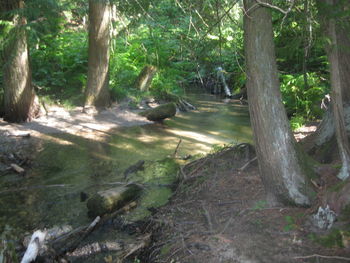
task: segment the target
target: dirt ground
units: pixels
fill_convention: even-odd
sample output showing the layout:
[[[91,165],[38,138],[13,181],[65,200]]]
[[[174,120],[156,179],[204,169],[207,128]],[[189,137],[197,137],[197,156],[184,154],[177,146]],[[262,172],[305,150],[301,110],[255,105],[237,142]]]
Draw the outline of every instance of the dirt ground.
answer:
[[[68,110],[62,107],[56,105],[48,107],[47,114],[42,114],[42,116],[30,122],[18,124],[12,124],[5,122],[0,119],[0,132],[6,132],[10,135],[14,135],[18,132],[28,132],[33,136],[40,136],[44,134],[55,133],[70,133],[85,137],[103,138],[103,134],[113,129],[120,127],[140,125],[151,123],[146,119],[138,115],[136,110],[131,110],[126,103],[123,104],[115,104],[111,107],[104,110],[98,111],[94,108],[83,109],[82,107],[77,107],[71,110]]]
[[[44,140],[54,140],[49,134],[64,133],[78,135],[85,138],[91,138],[102,141],[116,128],[122,127],[149,124],[151,122],[137,114],[138,110],[132,110],[127,106],[127,102],[118,105],[116,104],[106,110],[98,111],[93,108],[86,109],[84,112],[82,107],[77,107],[71,110],[66,109],[56,105],[47,107],[47,113],[36,119],[31,122],[22,123],[18,124],[5,122],[0,117],[0,175],[7,172],[11,164],[16,164],[25,169],[42,149]]]
[[[144,231],[152,233],[153,243],[134,262],[206,262],[210,263],[229,262],[245,263],[298,262],[343,262],[350,261],[350,250],[346,248],[325,248],[310,238],[314,230],[317,235],[330,233],[320,231],[311,226],[309,218],[317,210],[316,206],[308,209],[279,207],[269,208],[265,199],[264,189],[260,179],[254,152],[250,146],[244,144],[234,148],[228,148],[186,165],[182,170],[183,179],[169,203],[155,212]],[[0,172],[6,171],[10,162],[25,166],[41,150],[43,137],[50,133],[73,133],[87,138],[102,139],[112,129],[117,127],[144,124],[149,122],[128,109],[115,106],[108,110],[100,112],[92,110],[88,113],[83,113],[81,107],[69,112],[59,107],[50,108],[50,113],[30,123],[20,124],[9,124],[0,120]],[[317,127],[313,124],[299,130],[295,135],[298,140],[313,132]],[[17,137],[24,133],[30,133],[30,137]]]
[[[310,238],[312,234],[325,235],[330,233],[318,230],[311,225],[310,218],[317,208],[295,208],[279,207],[269,208],[265,200],[264,189],[259,174],[256,161],[248,162],[254,159],[254,154],[252,149],[244,144],[237,148],[229,148],[217,154],[199,160],[182,170],[185,178],[169,204],[159,210],[153,218],[152,231],[154,231],[154,242],[145,255],[142,262],[206,262],[210,263],[229,262],[239,263],[304,262],[344,262],[349,261],[350,251],[345,248],[326,248],[316,243]]]

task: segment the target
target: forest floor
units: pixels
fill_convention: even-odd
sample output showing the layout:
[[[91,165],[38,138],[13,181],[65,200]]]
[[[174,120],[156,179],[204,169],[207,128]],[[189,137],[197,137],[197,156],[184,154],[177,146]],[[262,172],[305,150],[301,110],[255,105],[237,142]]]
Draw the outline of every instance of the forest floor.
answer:
[[[268,207],[253,150],[250,146],[243,144],[232,148],[227,148],[186,165],[182,170],[183,179],[169,203],[155,212],[148,223],[147,231],[152,233],[152,244],[142,253],[140,262],[206,262],[210,263],[229,262],[245,263],[298,262],[343,262],[350,261],[350,250],[346,248],[326,248],[318,244],[311,236],[330,235],[329,231],[321,231],[314,228],[310,222],[311,215],[315,213],[318,207],[306,208]],[[9,124],[0,120],[0,169],[7,169],[8,162],[13,158],[24,161],[40,150],[40,142],[49,133],[73,133],[87,138],[102,139],[111,129],[123,126],[141,125],[149,122],[127,108],[116,106],[106,111],[83,113],[81,107],[69,112],[59,107],[51,108],[49,114],[30,123],[20,124]],[[317,127],[313,124],[299,130],[295,135],[298,140],[314,131]],[[336,171],[326,168],[321,176],[334,178]],[[16,136],[20,132],[31,133],[30,139]],[[17,153],[11,156],[7,156],[9,153]]]
[[[199,262],[218,263],[222,262],[247,263],[265,263],[329,262],[349,262],[350,253],[349,248],[326,248],[318,244],[316,237],[331,235],[332,231],[322,231],[313,226],[311,218],[318,208],[316,204],[310,208],[269,207],[265,199],[264,187],[260,178],[254,151],[251,147],[244,144],[238,147],[228,148],[191,163],[183,168],[184,181],[180,185],[170,202],[156,213],[152,219],[152,229],[154,241],[144,257],[144,262]],[[329,177],[335,178],[336,173],[330,173],[326,168],[321,175],[323,180],[329,181]]]

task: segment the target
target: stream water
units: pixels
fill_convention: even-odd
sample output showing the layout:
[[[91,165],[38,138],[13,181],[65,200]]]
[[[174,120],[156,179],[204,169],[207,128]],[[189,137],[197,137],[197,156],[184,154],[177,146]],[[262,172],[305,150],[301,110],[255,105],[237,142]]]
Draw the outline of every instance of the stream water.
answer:
[[[126,168],[140,160],[157,160],[172,155],[180,139],[182,140],[178,150],[178,156],[202,154],[208,153],[217,145],[245,142],[252,142],[252,133],[250,127],[247,107],[236,102],[230,101],[225,102],[216,96],[205,94],[196,94],[195,103],[197,110],[191,112],[178,114],[175,118],[166,121],[162,124],[155,124],[122,128],[114,131],[105,142],[90,140],[69,134],[50,134],[52,140],[48,140],[37,157],[30,172],[24,177],[13,174],[0,177],[0,234],[6,225],[14,229],[19,233],[45,227],[49,228],[55,225],[69,225],[76,227],[91,222],[91,218],[87,217],[86,203],[80,200],[81,191],[90,195],[99,190],[111,188],[119,182],[125,182],[123,172]],[[169,188],[153,187],[146,199],[155,206],[165,203],[171,193]]]

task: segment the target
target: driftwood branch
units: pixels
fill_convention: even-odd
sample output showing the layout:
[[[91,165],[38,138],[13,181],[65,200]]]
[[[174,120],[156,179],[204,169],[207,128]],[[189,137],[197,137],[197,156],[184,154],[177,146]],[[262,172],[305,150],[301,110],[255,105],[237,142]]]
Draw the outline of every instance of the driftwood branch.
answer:
[[[88,225],[83,227],[79,227],[54,239],[54,240],[48,242],[47,245],[48,249],[43,253],[42,258],[57,258],[62,256],[68,253],[74,254],[74,252],[78,247],[84,239],[85,239],[96,229],[100,226],[105,224],[108,221],[112,219],[118,215],[130,210],[136,206],[136,202],[131,202],[120,209],[110,214],[108,214],[102,217],[98,216]]]
[[[257,157],[254,157],[254,158],[250,160],[246,163],[240,168],[237,170],[241,171],[245,170],[251,163],[257,160]]]
[[[34,232],[29,243],[26,251],[21,261],[21,263],[29,263],[36,260],[37,257],[39,253],[39,251],[44,244],[44,243],[47,233],[46,231],[45,231],[38,230]]]

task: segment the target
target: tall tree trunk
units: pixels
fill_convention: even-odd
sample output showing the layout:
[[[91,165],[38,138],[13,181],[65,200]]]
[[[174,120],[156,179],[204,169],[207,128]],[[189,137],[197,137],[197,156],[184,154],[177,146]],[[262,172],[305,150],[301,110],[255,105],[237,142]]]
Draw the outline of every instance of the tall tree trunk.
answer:
[[[249,108],[255,143],[261,176],[267,193],[268,200],[272,206],[279,203],[306,206],[310,205],[312,190],[309,185],[306,176],[306,169],[304,163],[301,162],[301,155],[296,147],[296,143],[292,134],[282,100],[279,84],[273,39],[272,20],[270,10],[264,7],[258,6],[254,0],[244,0],[244,6],[246,13],[244,17],[244,34],[245,52],[247,75],[247,84],[249,103]]]
[[[350,64],[350,24],[349,15],[337,14],[332,12],[344,11],[350,7],[348,2],[332,0],[318,0],[317,5],[321,26],[326,37],[331,40],[331,44],[325,47],[330,63],[331,82],[332,88],[331,101],[331,105],[325,114],[320,125],[315,133],[305,138],[302,143],[308,152],[317,152],[318,155],[321,155],[321,160],[332,161],[330,148],[337,137],[338,147],[334,145],[333,149],[338,149],[343,163],[343,167],[338,177],[344,178],[344,174],[349,170],[349,148],[347,140],[347,135],[350,131]]]
[[[349,46],[343,46],[344,40],[348,40],[347,34],[350,33],[345,31],[341,22],[342,21],[342,17],[336,21],[335,14],[330,14],[325,12],[321,13],[324,17],[324,22],[327,36],[328,36],[331,42],[327,49],[328,57],[330,64],[331,85],[332,89],[331,96],[331,101],[334,119],[336,139],[340,156],[342,163],[342,167],[338,175],[339,178],[344,180],[350,176],[350,150],[344,115],[343,100],[343,91],[349,88],[345,82],[348,79],[342,74],[348,75],[350,72],[345,72],[342,68],[345,61],[345,67],[349,66],[349,62],[341,58],[344,52],[348,53]],[[323,4],[329,5],[330,10],[339,10],[335,6],[342,4],[337,0],[322,0]],[[345,50],[340,53],[343,48]],[[349,92],[345,92],[346,95]]]
[[[35,94],[32,83],[32,75],[30,66],[27,36],[25,25],[26,25],[26,19],[18,15],[14,16],[14,27],[10,33],[10,37],[4,51],[4,57],[5,63],[3,67],[4,102],[4,120],[11,122],[22,122],[31,120],[37,113],[38,105],[35,105]],[[15,9],[18,8],[23,8],[24,2],[19,0],[15,6],[12,2],[11,7]],[[1,9],[1,11],[10,11]]]
[[[89,43],[88,74],[86,94],[85,102],[85,106],[106,107],[110,105],[110,96],[108,88],[109,86],[109,53],[110,35],[109,31],[110,23],[110,6],[108,0],[89,0]]]

